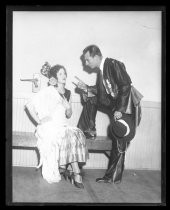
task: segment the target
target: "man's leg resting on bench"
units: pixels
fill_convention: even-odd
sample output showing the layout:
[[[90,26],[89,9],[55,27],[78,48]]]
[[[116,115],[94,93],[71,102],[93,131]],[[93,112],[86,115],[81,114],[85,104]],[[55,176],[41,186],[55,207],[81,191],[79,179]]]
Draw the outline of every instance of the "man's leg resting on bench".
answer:
[[[90,97],[92,98],[88,98],[87,102],[84,102],[83,107],[83,108],[77,127],[79,128],[83,131],[87,138],[95,138],[96,136],[96,126],[95,122],[96,118],[97,110],[96,97]]]

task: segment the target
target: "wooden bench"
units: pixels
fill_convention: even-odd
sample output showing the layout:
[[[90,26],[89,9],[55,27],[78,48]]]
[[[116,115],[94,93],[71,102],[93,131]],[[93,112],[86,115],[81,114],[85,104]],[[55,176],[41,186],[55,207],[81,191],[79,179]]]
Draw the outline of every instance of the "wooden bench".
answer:
[[[21,132],[13,131],[12,138],[12,145],[14,149],[32,149],[36,150],[39,159],[39,154],[36,145],[37,140],[34,134],[35,133],[29,132]],[[110,152],[112,147],[112,140],[105,136],[97,136],[95,140],[90,139],[86,139],[86,141],[89,152],[95,152],[100,153],[100,152],[104,153],[109,159]]]

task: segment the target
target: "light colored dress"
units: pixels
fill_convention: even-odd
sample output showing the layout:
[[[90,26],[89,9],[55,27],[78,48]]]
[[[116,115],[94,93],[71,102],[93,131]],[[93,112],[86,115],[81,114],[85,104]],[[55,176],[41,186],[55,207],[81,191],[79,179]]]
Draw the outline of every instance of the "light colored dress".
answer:
[[[35,110],[37,113],[40,120],[45,117],[50,116],[51,120],[42,124],[37,126],[35,133],[35,135],[37,138],[37,146],[39,150],[40,154],[40,160],[42,167],[42,175],[45,180],[50,183],[58,182],[61,180],[61,176],[59,172],[59,165],[65,165],[69,163],[77,161],[78,162],[83,162],[85,163],[88,158],[88,151],[86,145],[86,139],[83,133],[79,128],[67,125],[67,119],[65,113],[65,108],[63,105],[63,98],[53,86],[49,86],[36,93],[36,95],[28,102],[33,104]]]

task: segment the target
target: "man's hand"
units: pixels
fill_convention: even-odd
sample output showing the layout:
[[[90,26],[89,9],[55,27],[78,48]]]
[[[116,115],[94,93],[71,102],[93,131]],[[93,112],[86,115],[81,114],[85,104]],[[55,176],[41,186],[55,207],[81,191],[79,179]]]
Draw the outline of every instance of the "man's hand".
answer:
[[[78,88],[83,90],[83,91],[87,92],[87,85],[85,83],[79,82],[78,81],[77,86]]]
[[[118,111],[115,111],[114,114],[114,119],[117,120],[121,118],[122,117],[122,113]]]
[[[77,87],[85,92],[87,92],[87,88],[88,86],[80,79],[76,76],[75,77],[78,81],[78,83],[76,85]]]

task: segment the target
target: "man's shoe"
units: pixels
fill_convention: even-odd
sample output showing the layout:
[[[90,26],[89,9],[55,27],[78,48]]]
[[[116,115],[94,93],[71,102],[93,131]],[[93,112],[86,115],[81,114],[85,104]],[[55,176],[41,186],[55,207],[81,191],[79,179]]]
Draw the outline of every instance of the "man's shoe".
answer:
[[[97,178],[96,181],[96,182],[101,183],[112,183],[114,181],[111,179],[109,179],[105,177],[101,178]]]
[[[121,180],[118,180],[113,182],[116,184],[120,184],[121,182]]]
[[[86,138],[89,139],[93,139],[93,141],[96,137],[96,135],[95,134],[85,133]]]
[[[84,131],[84,133],[87,139],[95,139],[96,137],[96,131]]]

